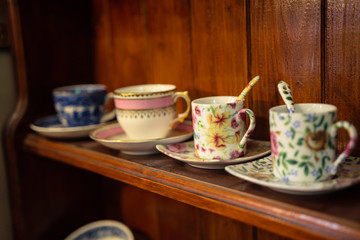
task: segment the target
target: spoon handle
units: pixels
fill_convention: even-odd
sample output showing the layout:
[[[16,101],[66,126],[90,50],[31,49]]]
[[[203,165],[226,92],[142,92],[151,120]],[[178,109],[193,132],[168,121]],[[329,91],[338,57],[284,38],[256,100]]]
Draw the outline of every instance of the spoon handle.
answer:
[[[261,77],[257,76],[253,78],[244,89],[240,94],[236,100],[236,101],[240,101],[244,99],[246,95],[257,82],[260,78]]]
[[[282,81],[279,81],[278,86],[278,88],[279,92],[287,107],[289,112],[292,113],[296,112],[295,111],[293,99],[291,90],[289,86],[286,82]]]

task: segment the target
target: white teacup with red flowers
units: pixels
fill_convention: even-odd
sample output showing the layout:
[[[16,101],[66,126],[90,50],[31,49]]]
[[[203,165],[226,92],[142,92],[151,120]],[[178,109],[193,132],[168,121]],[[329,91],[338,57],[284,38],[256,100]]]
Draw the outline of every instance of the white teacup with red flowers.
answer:
[[[295,104],[295,113],[289,113],[287,107],[284,105],[271,108],[269,112],[271,147],[273,166],[273,175],[285,181],[302,182],[315,182],[329,179],[335,175],[339,166],[351,152],[355,145],[357,138],[357,132],[354,126],[348,122],[344,121],[340,121],[336,122],[337,110],[335,106],[327,104],[306,103],[302,104]],[[336,136],[338,128],[344,128],[349,134],[350,139],[345,150],[336,158]]]
[[[229,160],[238,158],[244,156],[246,153],[246,142],[253,131],[255,127],[255,117],[252,111],[249,109],[244,108],[244,101],[236,101],[237,97],[229,96],[216,96],[197,99],[192,102],[192,115],[194,134],[194,143],[196,156],[205,160]],[[249,115],[250,121],[248,128],[246,130],[245,115]]]

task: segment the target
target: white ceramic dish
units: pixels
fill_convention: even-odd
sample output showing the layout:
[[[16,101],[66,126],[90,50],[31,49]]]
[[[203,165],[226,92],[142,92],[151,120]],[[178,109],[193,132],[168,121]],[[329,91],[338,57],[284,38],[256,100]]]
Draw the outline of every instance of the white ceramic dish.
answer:
[[[123,223],[111,220],[102,220],[94,222],[85,225],[76,230],[68,236],[65,240],[134,240],[134,237],[130,229],[125,225]]]
[[[64,139],[68,139],[83,138],[88,137],[90,132],[99,127],[103,125],[104,123],[85,126],[73,127],[65,127],[61,124],[56,115],[52,115],[54,116],[50,116],[43,118],[39,119],[30,124],[30,128],[41,135],[52,138]]]
[[[340,165],[337,175],[334,179],[312,183],[290,182],[275,177],[272,173],[272,161],[271,157],[267,157],[248,163],[234,165],[225,167],[226,171],[235,176],[256,184],[270,188],[276,191],[292,194],[305,195],[309,195],[322,194],[346,188],[351,186],[360,182],[360,157],[348,157],[343,164]]]
[[[121,127],[118,123],[108,125],[101,127],[90,133],[90,137],[94,140],[103,145],[110,148],[121,151],[126,154],[133,155],[144,155],[153,154],[158,152],[155,146],[158,144],[168,144],[180,142],[184,141],[192,137],[193,133],[192,124],[190,121],[185,121],[182,123],[177,123],[174,127],[165,138],[157,139],[142,139],[136,140],[128,138]]]
[[[197,157],[195,154],[194,142],[190,141],[183,143],[172,144],[164,145],[157,145],[156,148],[161,152],[175,159],[186,163],[194,167],[208,169],[222,169],[228,165],[241,163],[253,160],[270,154],[270,142],[266,141],[261,141],[249,139],[247,145],[247,151],[245,156],[238,158],[230,160],[216,160],[218,159],[210,160],[205,160]]]

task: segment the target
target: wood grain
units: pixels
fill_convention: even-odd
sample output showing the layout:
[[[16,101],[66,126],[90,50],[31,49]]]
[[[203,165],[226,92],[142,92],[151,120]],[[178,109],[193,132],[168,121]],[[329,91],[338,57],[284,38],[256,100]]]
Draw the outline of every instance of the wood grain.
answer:
[[[23,187],[22,191],[23,209],[23,214],[28,218],[32,220],[26,223],[27,231],[23,231],[28,235],[23,239],[63,239],[78,228],[86,224],[99,219],[103,219],[103,209],[96,207],[103,204],[102,197],[99,193],[102,186],[99,180],[101,176],[93,174],[89,172],[74,168],[38,157],[34,158],[32,155],[28,155],[24,164],[27,170],[27,176],[32,176],[31,178],[27,177],[22,183]]]
[[[251,75],[261,75],[258,87],[253,89],[253,102],[251,107],[255,112],[256,117],[258,123],[254,133],[254,138],[265,139],[269,139],[268,110],[275,105],[284,104],[277,90],[277,84],[279,80],[286,81],[290,86],[292,90],[295,103],[310,102],[322,102],[321,77],[321,1],[291,1],[279,0],[265,1],[257,0],[255,1],[250,1],[250,16],[251,56]]]
[[[237,1],[220,1],[191,1],[191,26],[192,56],[194,76],[195,89],[192,89],[195,98],[218,95],[223,95],[238,96],[249,80],[247,69],[247,49],[246,26],[246,7],[245,0]]]
[[[10,185],[13,229],[15,239],[40,239],[49,237],[47,233],[51,232],[55,220],[65,216],[65,212],[56,212],[52,215],[44,209],[37,211],[43,205],[43,200],[49,196],[49,192],[41,193],[36,177],[45,175],[37,174],[32,170],[41,171],[43,166],[38,161],[22,151],[23,138],[29,130],[29,124],[35,119],[55,112],[52,100],[51,90],[58,86],[85,82],[90,83],[94,80],[92,70],[93,66],[91,46],[91,28],[88,24],[90,19],[90,5],[83,1],[74,2],[71,8],[68,7],[70,1],[62,1],[58,6],[44,0],[34,3],[13,1],[7,1],[10,31],[16,76],[14,84],[17,90],[17,106],[9,120],[4,128],[6,164],[8,181]],[[64,237],[69,232],[64,223],[62,231],[53,231],[53,237]],[[56,202],[46,203],[50,209],[56,206]],[[48,181],[44,185],[53,183],[52,179]],[[65,210],[67,206],[63,205],[60,209]],[[27,167],[30,162],[34,165]],[[82,19],[76,19],[81,15]]]
[[[123,155],[117,157],[113,151],[111,155],[106,154],[107,149],[91,141],[78,143],[50,141],[35,135],[29,135],[26,140],[27,149],[34,153],[72,165],[134,186],[193,206],[214,213],[285,236],[302,239],[311,237],[317,239],[340,236],[354,237],[359,235],[360,224],[358,219],[360,208],[356,207],[356,200],[359,194],[356,188],[350,189],[342,195],[312,197],[308,198],[304,197],[274,194],[263,189],[258,190],[257,186],[249,186],[246,182],[224,173],[224,171],[213,171],[198,169],[197,174],[191,172],[164,155],[142,156],[144,157]],[[231,185],[227,187],[222,184]],[[350,204],[353,208],[349,209]]]
[[[167,0],[146,0],[146,11],[147,20],[146,24],[148,37],[147,59],[149,66],[149,82],[154,83],[169,83],[176,84],[180,90],[184,90],[192,88],[191,54],[190,37],[189,12],[189,6],[187,1]]]
[[[360,118],[359,114],[360,108],[360,103],[358,100],[360,97],[360,37],[359,33],[360,17],[360,3],[357,1],[351,1],[341,2],[332,0],[328,2],[326,10],[325,47],[325,63],[324,76],[325,78],[323,92],[325,96],[325,101],[338,107],[338,120],[343,120],[348,121],[354,124],[358,131],[360,131]],[[344,150],[349,139],[346,133],[344,131],[340,132],[338,140],[339,150]],[[359,142],[353,154],[358,155],[360,154]]]
[[[192,72],[191,45],[189,14],[189,6],[188,1],[168,0],[146,0],[146,14],[147,48],[145,54],[147,65],[148,78],[147,83],[163,83],[176,85],[178,91],[184,91],[189,90],[190,98],[194,98],[191,90],[194,86]],[[177,102],[178,113],[184,112],[186,108],[183,100]]]
[[[224,218],[223,216],[205,211],[201,210],[203,211],[199,211],[199,217],[196,223],[200,226],[201,234],[198,239],[200,240],[203,239],[215,240],[220,239],[234,239],[232,240],[241,239],[254,239],[253,232],[253,227],[249,225],[243,223],[229,218]]]
[[[111,92],[113,89],[113,85],[112,83],[115,78],[116,74],[114,71],[114,57],[113,40],[112,27],[110,19],[110,11],[111,7],[108,1],[97,0],[93,0],[92,22],[94,27],[94,64],[95,62],[94,74],[96,82],[105,84]]]
[[[216,214],[196,208],[190,205],[167,198],[157,194],[109,179],[105,178],[104,181],[105,205],[107,210],[106,217],[110,219],[115,219],[126,223],[139,239],[192,239],[196,240],[207,239],[279,239],[286,239],[267,231],[261,229],[257,230],[253,227],[235,220]]]
[[[215,95],[238,95],[252,77],[259,75],[261,79],[246,98],[247,106],[255,112],[258,124],[252,138],[269,140],[268,111],[272,106],[283,104],[276,87],[278,80],[285,80],[292,88],[295,102],[324,102],[338,106],[338,119],[352,121],[359,130],[360,60],[359,14],[360,5],[357,1],[291,0],[158,0],[31,1],[16,1],[8,0],[12,42],[17,76],[19,102],[5,130],[7,162],[16,239],[45,239],[53,233],[63,236],[67,232],[88,220],[105,216],[124,221],[152,238],[169,238],[173,231],[180,231],[180,235],[187,239],[192,232],[196,239],[221,237],[274,238],[276,234],[296,238],[359,237],[359,222],[360,210],[355,202],[359,197],[359,186],[326,196],[288,196],[247,182],[228,175],[225,171],[210,171],[194,168],[163,156],[130,156],[107,149],[92,141],[51,141],[35,135],[27,135],[29,124],[37,118],[55,113],[50,91],[57,86],[97,82],[107,85],[110,91],[123,86],[148,83],[169,83],[177,85],[179,91],[188,90],[192,99]],[[78,218],[68,223],[68,217],[81,201],[83,196],[93,198],[83,209],[89,210],[91,204],[101,205],[103,200],[109,204],[101,207],[91,216],[78,212]],[[136,207],[141,196],[147,201],[138,209],[151,224],[132,214],[131,209]],[[340,131],[338,148],[343,149],[347,141],[346,132]],[[95,188],[80,188],[88,182],[94,183]],[[187,224],[179,227],[173,215]],[[73,203],[67,195],[77,193]],[[360,155],[359,143],[353,155]],[[164,223],[168,228],[161,230]]]
[[[102,7],[94,9],[97,23],[96,34],[97,43],[96,48],[97,57],[96,59],[97,81],[108,86],[110,91],[123,86],[141,84],[146,83],[149,78],[148,72],[147,45],[146,20],[146,15],[144,1],[137,0],[135,1],[116,1],[109,0],[96,2]]]

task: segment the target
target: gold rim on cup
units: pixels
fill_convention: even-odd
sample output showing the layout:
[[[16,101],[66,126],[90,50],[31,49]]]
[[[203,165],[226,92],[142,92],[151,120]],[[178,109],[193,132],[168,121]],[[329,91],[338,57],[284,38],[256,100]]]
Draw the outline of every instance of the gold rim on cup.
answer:
[[[176,86],[171,84],[144,84],[140,85],[136,85],[119,88],[114,91],[114,97],[117,98],[153,98],[157,97],[166,96],[176,91]],[[136,90],[137,87],[140,90]],[[150,89],[153,88],[153,90]],[[155,90],[158,89],[160,90]]]

